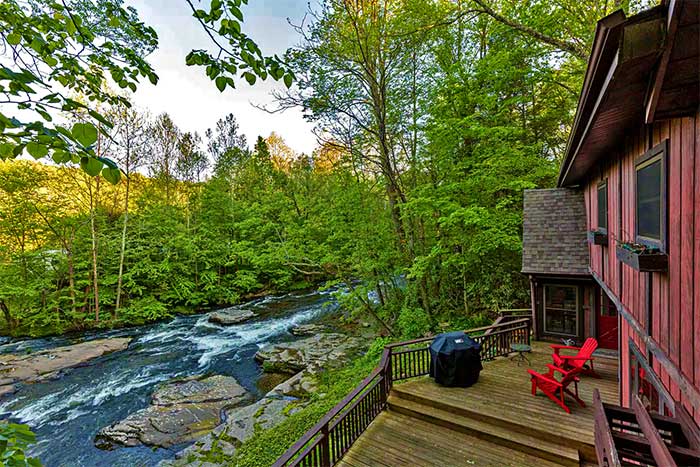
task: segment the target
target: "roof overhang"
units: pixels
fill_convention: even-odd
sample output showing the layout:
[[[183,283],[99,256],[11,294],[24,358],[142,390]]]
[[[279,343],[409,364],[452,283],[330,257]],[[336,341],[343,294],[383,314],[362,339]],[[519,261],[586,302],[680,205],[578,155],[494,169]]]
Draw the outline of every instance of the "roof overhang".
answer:
[[[629,130],[645,121],[645,104],[651,75],[664,47],[667,5],[660,5],[629,18],[620,10],[600,20],[596,28],[594,41],[575,118],[558,181],[560,187],[577,185],[597,162],[616,148]]]

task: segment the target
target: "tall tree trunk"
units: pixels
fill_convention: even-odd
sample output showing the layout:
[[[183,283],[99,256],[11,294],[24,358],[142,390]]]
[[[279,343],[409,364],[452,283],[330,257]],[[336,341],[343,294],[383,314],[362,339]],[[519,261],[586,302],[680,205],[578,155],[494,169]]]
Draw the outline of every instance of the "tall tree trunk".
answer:
[[[96,213],[96,202],[95,198],[96,194],[99,189],[100,177],[95,177],[96,183],[95,193],[93,193],[92,186],[92,180],[89,180],[90,206],[90,220],[92,244],[92,269],[93,289],[94,305],[95,321],[99,323],[100,314],[99,297],[98,276],[97,261],[98,255],[97,248]]]
[[[66,248],[66,253],[68,273],[69,289],[69,293],[71,301],[71,312],[74,313],[76,312],[76,302],[75,279],[74,262],[72,248],[73,236],[74,234],[72,232],[70,242],[70,248]]]
[[[131,147],[130,142],[127,138],[125,168],[126,182],[126,186],[124,210],[124,217],[120,250],[120,255],[118,276],[115,308],[113,314],[113,318],[116,319],[119,308],[120,310],[121,302],[124,264],[127,233],[129,213],[130,183]]]
[[[1,310],[10,330],[13,330],[15,327],[15,323],[7,306],[4,300],[0,299],[0,310]]]
[[[118,276],[115,308],[113,316],[116,319],[118,311],[120,308],[121,302],[123,275],[127,230],[129,211],[130,178],[127,172],[126,184],[125,203],[124,218],[122,232],[120,255]]]

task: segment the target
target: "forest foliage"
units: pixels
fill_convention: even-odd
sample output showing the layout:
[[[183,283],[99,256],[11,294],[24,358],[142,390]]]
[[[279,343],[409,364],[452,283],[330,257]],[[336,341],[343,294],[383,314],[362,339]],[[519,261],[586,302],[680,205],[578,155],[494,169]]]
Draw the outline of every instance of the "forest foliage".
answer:
[[[218,58],[195,50],[185,59],[188,65],[204,65],[214,82],[238,72],[252,84],[256,77],[282,79],[289,89],[278,93],[276,112],[299,106],[316,126],[321,146],[312,155],[296,154],[276,134],[249,146],[231,113],[203,136],[181,130],[167,114],[154,116],[132,107],[127,94],[112,92],[103,85],[107,72],[118,86],[134,89],[140,75],[158,81],[144,57],[157,46],[156,33],[118,0],[83,0],[43,4],[12,1],[1,6],[2,40],[14,59],[15,69],[3,68],[3,112],[11,105],[37,112],[44,122],[27,123],[2,114],[0,180],[0,307],[5,333],[34,335],[103,326],[140,324],[207,307],[235,303],[250,295],[344,282],[352,291],[343,299],[348,308],[377,322],[384,334],[414,336],[497,309],[524,305],[527,299],[527,281],[520,273],[522,191],[552,185],[577,99],[595,21],[619,6],[631,11],[647,6],[647,1],[534,2],[473,0],[327,0],[311,6],[303,24],[296,26],[300,43],[281,57],[265,57],[252,40],[240,32],[241,2],[211,2],[209,11],[193,9],[193,15],[221,51]],[[48,94],[38,99],[33,85],[48,89],[51,79],[82,95]],[[40,159],[52,155],[57,166],[14,160],[22,152]],[[68,59],[76,48],[85,55],[83,62]],[[23,92],[31,97],[22,104],[15,101]],[[22,57],[33,57],[34,73]],[[56,116],[66,123],[48,125]]]

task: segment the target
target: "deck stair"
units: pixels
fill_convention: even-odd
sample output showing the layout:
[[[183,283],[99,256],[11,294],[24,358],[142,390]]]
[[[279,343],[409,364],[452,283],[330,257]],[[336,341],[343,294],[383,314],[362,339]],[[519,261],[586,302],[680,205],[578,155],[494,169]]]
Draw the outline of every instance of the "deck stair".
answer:
[[[520,424],[515,424],[492,413],[486,413],[454,406],[401,390],[401,385],[393,387],[392,394],[388,400],[389,410],[447,428],[545,460],[572,467],[579,467],[582,461],[579,450],[571,445],[570,440],[539,429],[533,429],[526,419]]]
[[[600,389],[605,402],[618,403],[617,361],[600,355],[596,359],[596,368],[602,376],[601,380],[584,375],[579,384],[579,392],[588,407],[580,407],[576,404],[571,404],[572,413],[568,414],[542,394],[532,397],[529,379],[524,366],[518,366],[508,358],[486,362],[476,385],[468,388],[446,388],[438,385],[429,377],[416,378],[393,386],[387,402],[388,412],[433,426],[437,430],[447,430],[459,436],[497,446],[536,459],[541,459],[543,465],[549,463],[577,467],[596,462],[594,443],[592,399],[594,388]],[[544,368],[551,360],[551,350],[548,344],[535,342],[531,356],[533,369]]]

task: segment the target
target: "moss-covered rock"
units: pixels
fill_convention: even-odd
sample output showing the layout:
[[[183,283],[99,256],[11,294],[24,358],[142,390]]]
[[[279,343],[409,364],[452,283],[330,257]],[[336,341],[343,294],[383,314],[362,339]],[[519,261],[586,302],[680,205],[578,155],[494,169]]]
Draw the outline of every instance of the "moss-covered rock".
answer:
[[[141,444],[158,447],[167,447],[201,438],[217,427],[221,422],[222,409],[239,406],[250,399],[248,392],[237,383],[235,379],[227,376],[216,375],[208,377],[171,381],[160,388],[153,394],[151,406],[132,414],[124,420],[102,429],[96,437],[95,443],[98,448],[111,449],[117,446],[136,446]]]

